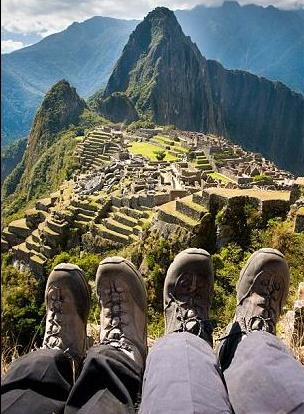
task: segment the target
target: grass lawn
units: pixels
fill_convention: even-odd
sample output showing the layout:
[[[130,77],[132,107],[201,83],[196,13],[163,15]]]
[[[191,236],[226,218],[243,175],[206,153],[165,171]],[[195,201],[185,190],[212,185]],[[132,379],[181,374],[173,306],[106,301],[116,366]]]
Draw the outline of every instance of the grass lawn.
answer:
[[[127,149],[133,154],[139,154],[150,159],[150,160],[155,161],[157,160],[156,156],[154,152],[155,151],[164,150],[164,149],[156,145],[154,145],[149,143],[139,142],[132,142],[131,146]],[[175,161],[178,159],[177,158],[170,154],[165,150],[166,154],[164,161]]]

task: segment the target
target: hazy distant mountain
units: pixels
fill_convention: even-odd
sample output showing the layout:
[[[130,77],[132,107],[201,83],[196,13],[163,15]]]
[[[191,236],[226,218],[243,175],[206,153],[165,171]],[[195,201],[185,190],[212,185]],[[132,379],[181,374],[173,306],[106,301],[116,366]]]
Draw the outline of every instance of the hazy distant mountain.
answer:
[[[29,132],[35,112],[42,100],[44,95],[51,85],[63,78],[71,82],[81,96],[88,97],[106,83],[115,63],[119,56],[130,33],[136,25],[137,21],[130,21],[101,17],[95,17],[82,23],[74,23],[62,32],[49,36],[38,43],[9,54],[2,55],[2,92],[1,96],[2,112],[2,124],[3,142],[7,143],[13,138],[23,136]]]
[[[197,45],[203,55],[210,59],[215,59],[228,68],[245,70],[272,80],[280,80],[292,89],[304,93],[304,9],[291,11],[281,10],[271,6],[265,8],[254,5],[241,6],[236,2],[232,1],[224,3],[222,7],[215,7],[209,8],[202,6],[198,6],[191,10],[176,11],[175,14],[186,35],[190,35],[192,39]]]
[[[95,92],[108,81],[111,72],[130,34],[138,22],[101,17],[95,17],[82,23],[74,23],[64,31],[50,36],[36,44],[2,56],[2,86],[1,97],[2,143],[6,144],[14,139],[24,136],[29,132],[35,112],[42,101],[44,95],[51,85],[65,77],[76,89],[80,96],[87,97]],[[216,8],[197,7],[192,10],[177,11],[176,15],[185,33],[191,36],[205,57],[215,59],[227,67],[244,69],[272,79],[278,79],[294,89],[304,92],[304,28],[304,10],[292,11],[282,11],[272,7],[246,6],[240,7],[237,3],[231,2]]]
[[[304,157],[304,97],[288,88],[280,82],[273,82],[241,70],[228,70],[214,60],[206,60],[189,37],[185,36],[172,11],[160,6],[148,14],[131,35],[112,73],[104,92],[104,99],[109,99],[120,94],[141,114],[149,114],[156,124],[165,125],[172,124],[181,129],[214,133],[225,136],[247,148],[261,153],[282,167],[299,175],[303,173]],[[113,100],[111,111],[118,117],[121,112],[121,101],[117,101],[117,109]]]

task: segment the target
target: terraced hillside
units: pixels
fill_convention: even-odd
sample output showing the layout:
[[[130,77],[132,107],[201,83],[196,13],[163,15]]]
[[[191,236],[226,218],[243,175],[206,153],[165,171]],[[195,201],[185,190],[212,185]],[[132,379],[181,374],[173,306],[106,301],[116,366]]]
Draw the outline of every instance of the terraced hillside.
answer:
[[[15,261],[28,267],[39,277],[43,277],[47,261],[64,249],[68,249],[80,244],[82,236],[87,233],[97,236],[101,240],[104,247],[127,245],[137,240],[144,228],[150,224],[153,214],[152,209],[139,206],[135,208],[124,206],[118,207],[114,206],[110,196],[93,195],[89,196],[78,196],[74,194],[67,196],[62,191],[52,194],[49,198],[38,200],[34,208],[26,211],[23,218],[13,221],[2,231],[1,240],[1,251],[10,251]]]
[[[165,222],[169,224],[173,224],[181,226],[186,228],[190,230],[194,230],[199,227],[202,219],[207,213],[208,215],[208,210],[201,203],[196,197],[196,193],[192,195],[183,198],[172,201],[163,205],[158,208],[158,212],[157,219]]]
[[[121,150],[121,136],[118,134],[113,134],[110,132],[106,132],[101,128],[97,128],[89,133],[84,139],[83,141],[77,144],[76,151],[75,155],[77,156],[81,165],[83,169],[86,169],[92,167],[96,169],[99,169],[106,164],[110,162],[112,156],[117,153]]]
[[[102,220],[100,224],[96,224],[97,234],[104,239],[112,242],[119,246],[129,244],[137,240],[145,227],[149,225],[153,214],[152,209],[143,208],[131,208],[126,206],[120,207],[112,206],[111,210],[108,216]]]
[[[150,139],[151,143],[152,142],[164,149],[168,151],[169,153],[170,154],[178,158],[181,158],[189,152],[189,149],[181,145],[181,142],[178,137],[173,138],[167,136],[157,135]]]
[[[193,161],[193,166],[198,169],[205,172],[206,173],[210,173],[214,172],[211,165],[210,165],[209,161],[205,155],[203,151],[198,151],[196,152],[195,153],[195,157]]]

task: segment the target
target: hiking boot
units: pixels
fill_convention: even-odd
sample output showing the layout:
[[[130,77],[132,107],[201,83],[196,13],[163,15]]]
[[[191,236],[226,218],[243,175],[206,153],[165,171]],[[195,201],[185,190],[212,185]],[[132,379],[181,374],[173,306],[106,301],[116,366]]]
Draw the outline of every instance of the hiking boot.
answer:
[[[147,351],[146,313],[147,309],[145,284],[142,277],[131,262],[121,257],[109,257],[102,261],[98,268],[96,276],[96,284],[97,296],[101,307],[100,322],[100,344],[108,344],[120,349],[136,362],[139,367],[143,369]]]
[[[166,333],[179,332],[189,332],[199,336],[204,339],[212,346],[212,328],[209,319],[209,314],[213,293],[213,287],[214,279],[211,259],[209,253],[203,249],[189,248],[178,254],[169,268],[166,277],[164,285],[164,303],[165,329]]]
[[[46,308],[47,312],[46,317],[46,328],[42,348],[57,349],[61,349],[78,364],[82,359],[86,351],[87,336],[86,335],[86,327],[90,306],[90,290],[86,280],[81,270],[78,266],[67,263],[61,263],[55,267],[48,277],[45,293]]]
[[[221,365],[223,370],[229,366],[233,357],[238,344],[243,337],[255,331],[265,331],[275,335],[276,331],[276,324],[281,313],[287,298],[289,286],[289,271],[287,263],[282,253],[277,250],[269,248],[263,248],[252,254],[241,272],[237,287],[237,303],[236,312],[233,321],[228,325],[225,336],[221,339],[221,343],[218,352]]]

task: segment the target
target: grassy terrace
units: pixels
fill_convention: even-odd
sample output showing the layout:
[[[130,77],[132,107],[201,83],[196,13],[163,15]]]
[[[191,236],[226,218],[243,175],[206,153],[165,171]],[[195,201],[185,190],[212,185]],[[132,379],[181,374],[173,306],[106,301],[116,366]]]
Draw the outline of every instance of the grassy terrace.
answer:
[[[168,146],[170,146],[170,150],[173,151],[183,154],[187,153],[188,151],[188,149],[180,145],[180,141],[175,141],[174,139],[160,135],[156,135],[154,138],[154,141],[156,141],[163,145]]]
[[[221,181],[224,183],[233,182],[234,182],[234,181],[226,176],[216,172],[212,172],[214,173],[208,173],[207,175],[216,180]]]
[[[192,218],[176,210],[176,200],[169,202],[159,207],[159,210],[161,210],[167,214],[177,218],[179,220],[192,227],[193,227],[199,224],[199,221]]]
[[[164,149],[160,147],[159,146],[148,143],[140,142],[132,142],[129,148],[129,151],[133,154],[141,155],[148,158],[153,161],[157,161],[156,155],[153,151],[159,151]],[[176,157],[170,154],[166,151],[166,155],[164,159],[164,161],[176,161],[177,159]]]
[[[270,200],[278,200],[289,201],[290,195],[290,191],[273,191],[267,190],[245,189],[231,189],[212,187],[213,188],[208,188],[204,190],[206,192],[210,194],[216,194],[227,198],[243,196],[254,197],[259,199],[263,201]]]

